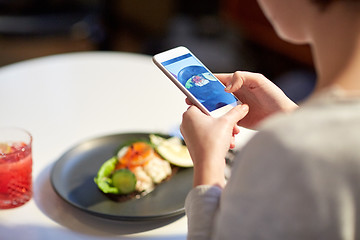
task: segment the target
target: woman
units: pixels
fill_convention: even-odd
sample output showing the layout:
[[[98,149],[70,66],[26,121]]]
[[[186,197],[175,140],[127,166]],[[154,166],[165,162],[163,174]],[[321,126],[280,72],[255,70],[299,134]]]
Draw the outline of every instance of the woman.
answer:
[[[188,195],[185,205],[188,218],[188,239],[359,239],[360,215],[360,0],[258,0],[260,6],[280,37],[292,43],[307,43],[311,45],[318,77],[316,89],[312,96],[299,107],[292,102],[274,85],[262,75],[245,72],[238,72],[227,75],[218,75],[219,79],[227,86],[226,91],[234,93],[244,104],[233,109],[224,116],[216,119],[204,114],[193,105],[184,113],[181,129],[194,163],[194,187]],[[225,184],[223,171],[225,166],[224,157],[229,148],[234,146],[234,135],[239,132],[236,123],[241,126],[257,128],[259,131],[240,152],[235,161],[229,181]]]

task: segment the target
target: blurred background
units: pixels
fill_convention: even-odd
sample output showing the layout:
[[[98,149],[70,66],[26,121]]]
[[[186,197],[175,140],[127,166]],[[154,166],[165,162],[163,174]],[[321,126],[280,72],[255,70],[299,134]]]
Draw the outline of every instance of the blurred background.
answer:
[[[152,55],[164,50],[181,45],[188,47],[196,55],[214,72],[230,72],[241,70],[260,72],[280,86],[290,98],[297,102],[301,102],[313,90],[315,75],[309,47],[305,46],[295,46],[287,43],[278,38],[254,0],[89,0],[0,0],[0,67],[24,60],[55,54],[84,51],[118,51],[138,53]]]

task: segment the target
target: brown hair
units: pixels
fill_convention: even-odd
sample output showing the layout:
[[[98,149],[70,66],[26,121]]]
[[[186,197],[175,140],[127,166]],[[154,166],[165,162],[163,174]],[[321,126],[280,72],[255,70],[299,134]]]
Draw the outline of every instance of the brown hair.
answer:
[[[359,2],[360,4],[360,0],[310,0],[313,2],[317,4],[322,8],[325,8],[332,4],[333,2],[340,1],[355,2]]]

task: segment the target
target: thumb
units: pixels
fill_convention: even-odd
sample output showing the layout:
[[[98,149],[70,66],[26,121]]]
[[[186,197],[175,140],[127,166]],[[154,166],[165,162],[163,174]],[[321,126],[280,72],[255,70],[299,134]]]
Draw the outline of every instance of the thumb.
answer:
[[[249,106],[246,104],[241,104],[236,106],[224,115],[229,119],[229,120],[235,124],[246,116],[249,111]]]

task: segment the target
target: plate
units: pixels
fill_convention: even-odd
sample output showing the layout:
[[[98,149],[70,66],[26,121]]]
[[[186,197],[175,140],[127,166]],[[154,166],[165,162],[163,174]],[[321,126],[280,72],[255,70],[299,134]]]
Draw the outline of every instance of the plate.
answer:
[[[51,183],[56,193],[68,203],[88,213],[109,219],[131,221],[163,219],[172,217],[184,214],[184,205],[185,199],[192,186],[192,182],[193,168],[181,168],[171,179],[158,185],[152,192],[138,199],[133,199],[123,202],[116,202],[111,200],[100,191],[93,180],[102,164],[108,159],[113,156],[119,146],[123,143],[131,140],[142,139],[149,139],[149,133],[125,133],[121,134],[109,135],[84,141],[64,153],[56,162],[51,173]]]

